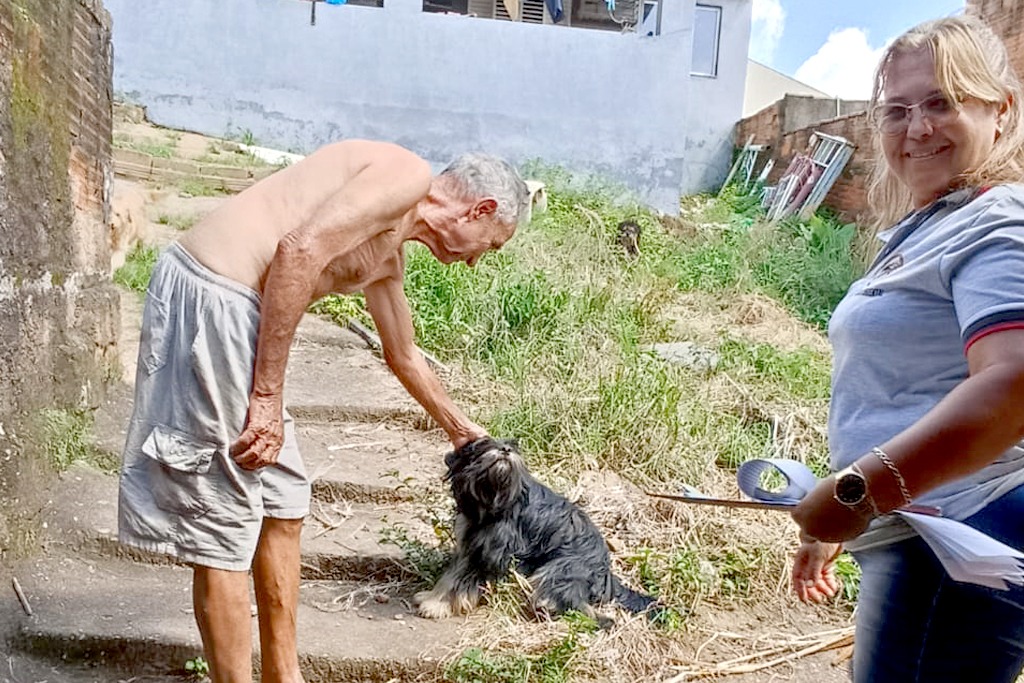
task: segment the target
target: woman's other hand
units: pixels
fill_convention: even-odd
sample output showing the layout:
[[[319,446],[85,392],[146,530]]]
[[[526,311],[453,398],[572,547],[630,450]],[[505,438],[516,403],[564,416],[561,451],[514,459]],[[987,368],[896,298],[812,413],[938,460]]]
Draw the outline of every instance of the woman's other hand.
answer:
[[[842,544],[819,541],[801,534],[801,543],[795,555],[792,573],[792,587],[798,598],[805,603],[821,603],[834,597],[842,586],[834,571],[834,561],[842,550]]]

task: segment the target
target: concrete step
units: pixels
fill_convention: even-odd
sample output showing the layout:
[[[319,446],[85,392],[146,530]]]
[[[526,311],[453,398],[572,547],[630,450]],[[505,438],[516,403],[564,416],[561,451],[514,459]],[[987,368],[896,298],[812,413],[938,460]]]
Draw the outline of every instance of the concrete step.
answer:
[[[415,505],[394,503],[376,504],[339,502],[331,503],[316,499],[311,506],[311,514],[303,525],[302,548],[303,578],[308,579],[415,581],[420,578],[418,569],[408,558],[407,550],[416,554],[435,553],[438,542],[430,516],[430,511]]]
[[[342,500],[364,502],[381,502],[414,501],[428,494],[442,493],[447,490],[443,480],[445,472],[444,453],[452,447],[441,431],[423,432],[395,423],[346,421],[316,422],[297,420],[297,435],[306,469],[314,483],[314,496],[324,500]]]
[[[11,645],[20,651],[69,663],[87,663],[134,675],[182,671],[185,661],[201,654],[191,601],[191,571],[182,567],[145,565],[101,559],[39,558],[23,567],[18,579],[34,615],[22,615]],[[413,679],[436,671],[440,660],[455,650],[461,620],[423,620],[413,613],[407,589],[389,584],[303,583],[298,616],[298,640],[301,664],[306,683],[380,682]],[[258,642],[255,617],[253,621],[254,644]]]
[[[367,349],[364,341],[354,333],[311,315],[305,315],[297,332],[286,369],[285,403],[288,410],[296,419],[319,420],[399,420],[418,428],[430,428],[432,424],[426,413],[409,395],[383,361]]]
[[[314,486],[314,496],[329,500],[341,499],[363,502],[414,501],[423,494],[447,490],[443,480],[445,472],[444,455],[452,446],[439,429],[426,432],[409,426],[404,422],[352,420],[318,421],[296,418],[296,429],[303,461]],[[122,383],[112,387],[104,404],[95,412],[93,434],[96,447],[120,461],[131,413],[131,387]]]
[[[368,579],[414,582],[420,578],[420,570],[407,559],[407,550],[433,555],[438,542],[433,519],[449,514],[447,501],[441,497],[433,507],[418,503],[398,502],[384,503],[352,502],[339,498],[325,500],[317,498],[313,502],[302,531],[302,555],[303,579],[357,580]],[[49,547],[55,552],[61,547],[89,557],[126,559],[152,564],[165,564],[173,562],[162,555],[126,548],[117,542],[117,477],[85,466],[75,466],[63,475],[59,488],[61,501],[51,501],[44,512],[46,527],[52,531]]]

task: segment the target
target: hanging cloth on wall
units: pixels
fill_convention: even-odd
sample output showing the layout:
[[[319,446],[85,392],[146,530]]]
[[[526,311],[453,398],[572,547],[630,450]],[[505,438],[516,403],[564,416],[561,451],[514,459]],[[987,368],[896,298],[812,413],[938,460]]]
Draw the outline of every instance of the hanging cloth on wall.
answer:
[[[548,12],[553,22],[558,23],[564,18],[563,4],[562,0],[546,0]]]
[[[507,13],[513,21],[518,21],[520,18],[520,0],[502,0]]]
[[[614,12],[615,10],[615,0],[606,0],[606,2],[609,12]]]

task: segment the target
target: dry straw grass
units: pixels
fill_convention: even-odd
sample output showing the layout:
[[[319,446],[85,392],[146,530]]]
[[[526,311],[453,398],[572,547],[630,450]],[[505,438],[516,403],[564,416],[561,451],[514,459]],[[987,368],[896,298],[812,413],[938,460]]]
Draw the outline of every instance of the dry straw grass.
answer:
[[[604,466],[596,457],[567,444],[573,458],[548,453],[534,469],[538,477],[583,506],[608,540],[618,574],[633,587],[644,587],[644,562],[637,557],[649,553],[662,600],[685,616],[682,628],[671,631],[620,611],[612,628],[581,636],[566,668],[572,681],[681,681],[746,673],[753,682],[766,670],[793,665],[796,659],[817,652],[847,623],[848,607],[812,609],[798,605],[790,593],[788,573],[792,554],[796,547],[796,526],[781,512],[693,506],[645,496],[643,489],[665,490],[672,482],[692,484],[707,495],[740,498],[732,469],[719,467],[720,445],[704,436],[680,435],[674,452],[664,453],[673,465],[628,471],[635,484]],[[708,375],[684,374],[679,377],[681,391],[688,396],[683,410],[698,410],[711,415],[731,415],[746,423],[763,422],[771,425],[770,452],[750,455],[787,458],[810,462],[822,455],[827,407],[824,401],[797,401],[770,388],[734,379],[727,371]],[[768,299],[750,294],[730,302],[694,294],[677,300],[673,331],[682,338],[716,340],[724,328],[737,337],[782,348],[827,350],[819,332],[797,321]],[[548,650],[566,637],[570,627],[560,621],[536,623],[520,613],[523,595],[506,592],[492,595],[486,618],[470,620],[452,661],[468,648],[486,644],[486,653],[528,656]],[[749,612],[752,608],[774,615],[779,630],[758,622],[720,631],[719,615]],[[455,378],[478,406],[501,399],[501,391],[464,376]],[[682,549],[695,565],[681,582],[665,580],[666,567]],[[571,390],[554,381],[536,389],[556,406],[570,398],[558,395]],[[670,482],[643,477],[646,471],[670,471]],[[608,362],[597,353],[586,360],[596,367]],[[733,578],[744,585],[730,587]]]
[[[711,558],[701,561],[696,582],[662,595],[662,600],[686,616],[682,628],[672,631],[620,610],[609,611],[615,622],[611,628],[579,636],[578,646],[566,666],[572,681],[685,681],[743,673],[754,675],[750,680],[764,680],[753,673],[793,664],[795,659],[826,649],[835,638],[836,629],[845,625],[849,610],[829,608],[817,611],[797,605],[789,592],[789,559],[796,546],[795,527],[785,513],[692,506],[648,497],[637,487],[611,471],[584,470],[574,485],[560,489],[585,509],[604,534],[612,551],[617,573],[631,586],[641,588],[644,580],[632,558],[641,548],[666,553],[689,547],[694,557],[713,558],[729,547],[745,549],[758,565],[743,568],[750,583],[741,595],[724,591],[719,568]],[[468,648],[486,644],[485,652],[530,656],[545,652],[562,641],[571,628],[563,621],[534,621],[521,610],[526,601],[523,585],[511,582],[496,589],[482,613],[487,617],[469,620],[451,661]],[[699,481],[701,489],[715,496],[737,497],[735,483],[728,472],[709,466]],[[762,622],[730,624],[722,631],[722,615],[746,612],[754,602],[758,612],[772,614],[778,630]]]

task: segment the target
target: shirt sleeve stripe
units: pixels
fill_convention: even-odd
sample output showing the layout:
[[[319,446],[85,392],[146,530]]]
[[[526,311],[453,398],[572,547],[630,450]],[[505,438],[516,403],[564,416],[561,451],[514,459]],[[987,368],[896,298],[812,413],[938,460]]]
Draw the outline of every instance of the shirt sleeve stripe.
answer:
[[[983,337],[993,333],[1009,329],[1024,329],[1024,311],[1006,311],[987,316],[975,322],[962,333],[965,354],[971,345]]]

